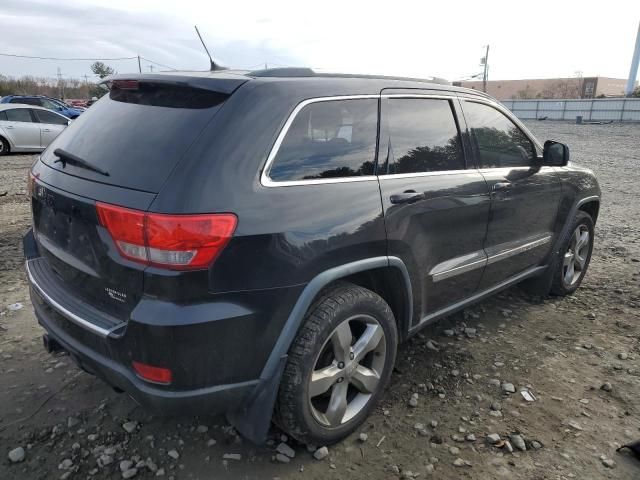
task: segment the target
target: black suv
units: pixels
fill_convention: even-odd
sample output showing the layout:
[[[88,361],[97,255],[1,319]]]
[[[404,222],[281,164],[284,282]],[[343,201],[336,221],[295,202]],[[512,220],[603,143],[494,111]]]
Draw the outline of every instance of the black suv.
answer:
[[[167,413],[225,413],[233,426],[256,443],[264,439],[272,420],[298,440],[318,445],[333,443],[356,429],[376,405],[392,372],[398,344],[432,322],[523,280],[537,294],[569,295],[580,285],[589,264],[601,194],[593,172],[568,163],[568,147],[548,140],[543,147],[511,113],[487,95],[441,83],[398,78],[318,74],[305,68],[263,71],[122,75],[106,79],[110,92],[68,127],[34,163],[29,180],[34,229],[25,235],[24,248],[33,304],[49,351],[65,349],[78,364],[147,407]]]

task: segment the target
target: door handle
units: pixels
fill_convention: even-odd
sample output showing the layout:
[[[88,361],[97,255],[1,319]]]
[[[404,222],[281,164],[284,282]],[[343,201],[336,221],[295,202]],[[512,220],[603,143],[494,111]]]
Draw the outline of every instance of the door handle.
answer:
[[[508,182],[498,182],[493,185],[492,190],[495,192],[507,190],[512,186],[512,183]]]
[[[43,129],[43,132],[50,132],[53,130],[49,129]]]
[[[8,129],[12,129],[16,128],[12,125],[9,125],[4,128]]]
[[[390,199],[390,203],[395,204],[412,203],[425,198],[424,194],[420,193],[410,190],[411,191],[406,191],[402,193],[398,194],[391,195]]]

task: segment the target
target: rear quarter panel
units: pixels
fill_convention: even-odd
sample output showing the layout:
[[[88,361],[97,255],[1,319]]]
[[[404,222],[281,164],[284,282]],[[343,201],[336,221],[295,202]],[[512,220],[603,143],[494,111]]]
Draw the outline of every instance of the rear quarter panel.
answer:
[[[232,212],[238,215],[238,225],[234,237],[209,271],[209,287],[211,292],[272,288],[303,284],[319,273],[335,266],[365,258],[386,255],[386,238],[378,180],[343,183],[328,183],[315,185],[266,187],[261,184],[260,175],[270,150],[287,118],[298,103],[309,97],[358,94],[377,94],[379,89],[364,90],[355,82],[339,91],[327,89],[327,83],[320,81],[281,80],[277,81],[250,81],[231,96],[169,179],[151,207],[151,211],[170,213]]]

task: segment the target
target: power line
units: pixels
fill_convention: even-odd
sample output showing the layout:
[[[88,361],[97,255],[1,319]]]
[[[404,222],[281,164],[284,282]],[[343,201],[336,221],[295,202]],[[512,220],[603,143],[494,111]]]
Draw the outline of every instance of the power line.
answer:
[[[47,57],[33,56],[12,54],[0,53],[0,56],[22,58],[36,59],[45,60],[70,61],[109,61],[126,60],[130,60],[137,59],[137,57],[130,57],[108,58],[69,58]]]
[[[171,70],[177,70],[177,69],[154,61],[141,56],[140,58],[150,63],[152,63]],[[132,58],[136,58],[138,57],[134,57]]]

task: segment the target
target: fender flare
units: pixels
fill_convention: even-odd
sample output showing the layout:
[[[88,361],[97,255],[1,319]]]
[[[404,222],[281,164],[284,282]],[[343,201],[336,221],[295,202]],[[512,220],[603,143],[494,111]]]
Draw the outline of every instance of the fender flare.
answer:
[[[261,444],[266,440],[281,379],[288,355],[288,351],[301,325],[306,313],[319,292],[330,283],[353,274],[384,267],[391,267],[399,270],[404,281],[405,298],[406,306],[405,310],[406,314],[404,319],[397,319],[400,325],[408,327],[411,323],[413,302],[410,277],[406,266],[399,257],[380,256],[360,260],[331,268],[315,276],[306,286],[300,295],[287,319],[275,345],[270,354],[259,378],[259,382],[252,394],[242,408],[227,414],[227,419],[244,437],[257,444]]]
[[[575,202],[566,218],[562,229],[556,239],[553,246],[551,253],[555,256],[559,250],[561,246],[561,242],[570,227],[572,221],[580,207],[585,204],[594,201],[600,202],[600,195],[592,195],[580,199]]]

